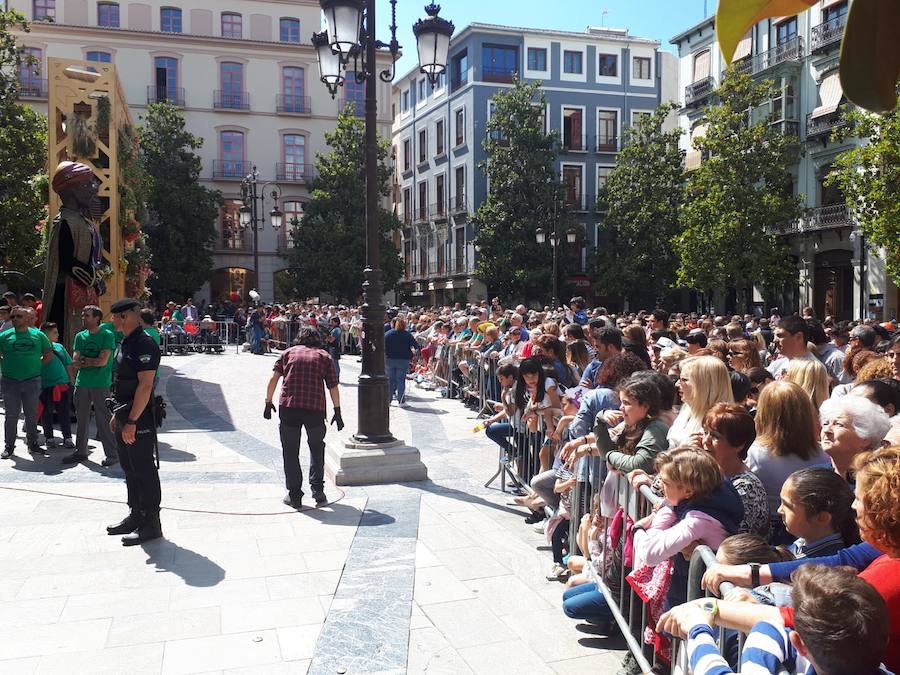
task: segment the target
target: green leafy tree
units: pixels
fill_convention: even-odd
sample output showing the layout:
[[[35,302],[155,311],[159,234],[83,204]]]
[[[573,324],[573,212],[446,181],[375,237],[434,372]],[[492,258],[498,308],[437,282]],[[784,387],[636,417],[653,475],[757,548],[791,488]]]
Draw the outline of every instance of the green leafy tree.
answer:
[[[866,144],[841,153],[834,162],[835,170],[829,178],[829,183],[838,185],[852,208],[860,229],[870,244],[884,249],[887,274],[900,286],[900,106],[896,106],[889,112],[879,116],[860,110],[845,113],[844,120],[849,124],[837,131],[838,139],[851,135],[868,139]]]
[[[354,114],[352,105],[340,113],[335,130],[324,135],[332,152],[318,155],[316,159],[316,177],[313,181],[311,199],[307,202],[302,222],[296,224],[299,229],[296,246],[289,252],[290,274],[293,279],[293,293],[301,299],[327,293],[339,300],[354,301],[361,296],[366,249],[365,126],[363,120]],[[399,219],[379,204],[378,225],[383,237],[380,248],[384,290],[392,289],[402,274],[403,265],[399,252],[389,236],[401,227]],[[390,195],[391,169],[387,161],[390,150],[390,142],[379,138],[377,177],[379,194],[383,197]]]
[[[155,103],[150,105],[139,132],[141,143],[140,159],[149,178],[148,205],[151,223],[145,224],[149,248],[153,253],[154,273],[148,283],[157,301],[186,297],[194,293],[208,278],[213,268],[211,248],[216,234],[215,223],[222,200],[221,194],[200,184],[201,159],[194,151],[202,147],[203,140],[187,131],[182,113],[170,103]]]
[[[29,28],[24,16],[14,11],[0,11],[0,242],[0,268],[29,274],[34,266],[41,262],[42,225],[46,218],[47,193],[46,189],[47,131],[45,118],[29,107],[16,102],[19,94],[19,68],[25,58],[17,48],[17,41],[11,30],[27,32]],[[16,286],[16,279],[9,277],[4,280]],[[32,272],[32,282],[37,277]]]
[[[796,267],[789,260],[786,246],[778,239],[777,227],[793,222],[802,215],[801,198],[793,195],[789,168],[797,159],[799,150],[798,139],[769,124],[769,117],[758,114],[778,93],[772,81],[757,83],[748,76],[729,71],[716,93],[719,102],[706,109],[706,134],[694,139],[694,147],[705,156],[701,166],[689,174],[681,215],[682,232],[672,240],[679,259],[676,283],[700,290],[732,288],[739,289],[738,304],[746,307],[745,291],[754,285],[773,287],[797,275]]]
[[[545,130],[544,115],[546,104],[538,82],[526,84],[519,82],[512,88],[493,95],[493,109],[482,144],[488,157],[478,167],[489,176],[489,191],[486,199],[471,218],[477,232],[476,243],[480,248],[475,275],[488,286],[490,294],[508,299],[518,297],[547,299],[552,287],[552,250],[549,241],[541,245],[536,243],[535,231],[539,227],[548,232],[553,231],[558,218],[561,238],[565,242],[565,232],[573,222],[570,214],[560,206],[565,192],[555,169],[557,136]],[[572,260],[560,248],[559,273],[563,277]]]
[[[662,130],[666,119],[678,106],[670,103],[660,105],[653,114],[642,116],[638,122],[627,130],[625,143],[598,199],[598,206],[604,214],[601,231],[606,237],[598,246],[598,284],[602,293],[639,299],[651,303],[660,303],[675,281],[678,259],[669,242],[680,232],[679,211],[684,186],[683,151],[679,149],[680,127],[670,131]]]

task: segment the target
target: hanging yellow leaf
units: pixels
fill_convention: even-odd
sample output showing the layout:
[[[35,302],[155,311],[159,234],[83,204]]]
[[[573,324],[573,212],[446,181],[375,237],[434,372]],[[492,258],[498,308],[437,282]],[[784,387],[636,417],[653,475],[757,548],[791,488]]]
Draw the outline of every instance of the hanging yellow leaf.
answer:
[[[842,88],[848,99],[861,107],[874,112],[885,112],[893,109],[897,102],[896,84],[900,76],[900,40],[897,35],[900,30],[900,2],[877,0],[855,0],[850,8],[841,49],[840,74]]]
[[[721,49],[723,58],[726,63],[730,63],[739,42],[751,27],[761,20],[778,16],[791,16],[803,11],[814,5],[818,0],[720,0],[717,11],[715,25],[717,39]]]

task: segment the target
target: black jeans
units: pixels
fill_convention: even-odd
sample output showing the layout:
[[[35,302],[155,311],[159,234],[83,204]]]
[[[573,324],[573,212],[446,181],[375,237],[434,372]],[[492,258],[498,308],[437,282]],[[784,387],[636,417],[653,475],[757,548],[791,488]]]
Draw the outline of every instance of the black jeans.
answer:
[[[310,467],[309,484],[313,494],[324,490],[324,457],[325,445],[324,440],[327,429],[325,412],[298,408],[280,407],[279,412],[280,423],[279,428],[282,446],[286,487],[291,497],[298,498],[303,495],[302,486],[303,477],[299,459],[301,429],[305,426],[310,452]]]
[[[63,439],[71,439],[71,398],[72,388],[70,387],[61,393],[59,401],[53,401],[53,386],[41,390],[40,399],[43,405],[41,421],[46,439],[52,438],[54,434],[54,412],[56,413],[59,423]]]
[[[125,474],[128,504],[130,508],[153,514],[160,512],[161,488],[158,470],[155,461],[155,429],[137,427],[134,444],[126,444],[122,439],[121,431],[123,419],[117,419],[116,438],[119,462]]]

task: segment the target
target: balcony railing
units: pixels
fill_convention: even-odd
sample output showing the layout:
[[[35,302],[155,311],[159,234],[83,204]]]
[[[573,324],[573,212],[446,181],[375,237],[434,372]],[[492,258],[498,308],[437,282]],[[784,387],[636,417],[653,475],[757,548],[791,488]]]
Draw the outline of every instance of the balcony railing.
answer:
[[[452,215],[456,215],[463,214],[468,212],[466,195],[463,191],[453,197],[450,203],[450,211]]]
[[[710,75],[685,87],[685,106],[695,105],[700,103],[711,95],[715,88],[715,81]]]
[[[280,113],[299,114],[311,114],[311,100],[309,96],[304,96],[289,94],[278,94],[276,97],[276,112]]]
[[[454,274],[465,274],[468,270],[467,259],[464,253],[462,256],[458,256],[454,258],[451,262],[450,271]]]
[[[597,152],[618,152],[619,148],[619,137],[606,135],[604,134],[591,139],[593,149]]]
[[[340,109],[343,111],[348,105],[352,108],[351,112],[356,116],[360,117],[364,117],[365,113],[365,104],[364,100],[351,98],[342,98],[340,101]]]
[[[404,212],[398,216],[404,225],[411,225],[413,221],[413,217],[411,212]]]
[[[501,67],[482,66],[482,81],[486,82],[503,83],[512,83],[518,75],[517,71],[513,69]]]
[[[734,67],[737,72],[754,75],[782,63],[791,62],[798,62],[802,60],[804,53],[803,39],[797,36],[765,52],[760,53],[735,64]]]
[[[234,179],[239,180],[243,178],[252,171],[253,164],[249,161],[229,160],[213,160],[213,179]]]
[[[179,107],[185,107],[185,101],[184,88],[153,85],[147,86],[147,104],[167,102]]]
[[[19,97],[30,99],[46,99],[48,96],[48,84],[46,79],[34,78],[30,78],[25,80],[20,80],[19,85]]]
[[[276,180],[287,182],[305,182],[311,180],[314,176],[314,164],[288,163],[276,163]]]
[[[846,15],[841,15],[813,27],[811,31],[810,48],[813,53],[824,50],[829,47],[840,42],[843,35],[846,22]]]
[[[587,195],[571,194],[565,194],[563,198],[563,206],[568,209],[575,211],[588,211],[588,199]]]
[[[810,230],[818,230],[852,226],[854,222],[850,209],[846,204],[835,204],[815,208],[807,220],[805,229]]]
[[[439,221],[446,220],[448,213],[447,205],[443,200],[430,205],[429,209],[432,219]]]
[[[590,149],[592,137],[582,134],[564,134],[560,142],[560,148],[561,152],[574,153],[586,152]]]
[[[806,122],[806,136],[808,140],[826,140],[833,130],[846,125],[842,120],[843,109],[839,108],[833,112],[814,117],[809,112]]]
[[[221,250],[241,252],[248,252],[252,251],[252,237],[242,230],[236,230],[233,232],[222,232],[219,242],[219,247]]]
[[[418,206],[417,206],[413,213],[413,217],[414,223],[425,223],[429,222],[429,214],[428,205],[423,204]]]
[[[219,109],[246,110],[250,110],[250,98],[248,92],[232,91],[222,91],[216,90],[214,93],[214,108]]]

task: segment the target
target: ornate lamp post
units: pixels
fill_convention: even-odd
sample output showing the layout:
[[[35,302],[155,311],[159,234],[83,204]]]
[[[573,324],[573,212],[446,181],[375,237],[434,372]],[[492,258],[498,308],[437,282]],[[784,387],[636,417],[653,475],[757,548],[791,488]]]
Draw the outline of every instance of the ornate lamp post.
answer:
[[[356,82],[365,83],[366,256],[366,266],[364,270],[362,317],[363,325],[362,363],[358,394],[358,428],[354,440],[363,444],[391,444],[396,442],[389,429],[389,400],[385,373],[383,284],[380,266],[380,233],[377,219],[379,194],[377,181],[378,155],[376,122],[378,82],[391,82],[395,76],[395,66],[400,50],[396,37],[396,0],[392,0],[391,38],[389,44],[376,39],[376,0],[319,0],[326,20],[326,30],[313,35],[312,40],[317,53],[320,76],[333,98],[347,76],[358,78]],[[452,23],[438,16],[441,7],[432,2],[425,9],[428,16],[412,26],[418,45],[420,68],[433,85],[446,68],[450,39],[455,28]],[[389,53],[393,59],[390,68],[379,72],[376,60],[379,53]],[[352,60],[352,74],[345,74]]]
[[[241,180],[241,191],[243,204],[239,211],[239,225],[242,231],[250,227],[253,234],[253,251],[255,283],[257,291],[260,283],[259,274],[259,262],[258,233],[264,226],[261,215],[265,205],[265,192],[268,187],[272,187],[271,196],[274,203],[273,207],[269,213],[271,226],[276,232],[282,227],[284,215],[278,207],[278,201],[281,196],[281,191],[279,186],[273,182],[266,182],[259,186],[257,169],[255,164],[250,173]]]
[[[549,238],[552,248],[552,296],[551,305],[555,311],[559,304],[558,285],[558,247],[561,242],[559,230],[559,220],[557,217],[557,205],[554,201],[554,218],[553,229],[549,233]],[[542,245],[548,240],[548,234],[540,226],[535,232],[536,242]],[[576,243],[577,239],[577,233],[575,229],[571,227],[566,230],[566,242],[571,245]]]

